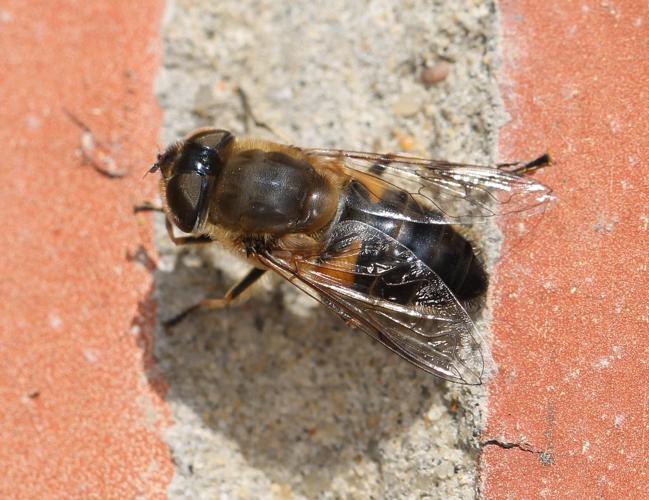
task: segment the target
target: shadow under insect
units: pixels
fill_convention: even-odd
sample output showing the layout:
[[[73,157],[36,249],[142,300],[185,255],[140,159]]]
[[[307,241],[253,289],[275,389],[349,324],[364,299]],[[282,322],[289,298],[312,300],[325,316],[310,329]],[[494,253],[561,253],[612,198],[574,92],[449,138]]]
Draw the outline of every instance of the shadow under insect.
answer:
[[[379,470],[382,462],[381,441],[399,436],[417,419],[426,413],[435,399],[443,405],[440,393],[444,383],[414,367],[358,331],[349,328],[331,313],[318,306],[302,317],[293,313],[284,306],[300,293],[286,285],[279,285],[270,293],[261,292],[242,305],[218,311],[193,313],[171,329],[156,328],[155,356],[163,376],[170,386],[166,399],[190,408],[210,430],[238,450],[249,464],[263,471],[274,482],[291,484],[299,489],[300,478],[316,476],[323,489],[342,470],[349,469],[360,460],[371,460]],[[221,273],[209,266],[187,267],[180,257],[173,272],[155,272],[160,310],[171,315],[205,296],[219,297],[229,287]],[[194,464],[187,464],[178,474],[194,474]]]

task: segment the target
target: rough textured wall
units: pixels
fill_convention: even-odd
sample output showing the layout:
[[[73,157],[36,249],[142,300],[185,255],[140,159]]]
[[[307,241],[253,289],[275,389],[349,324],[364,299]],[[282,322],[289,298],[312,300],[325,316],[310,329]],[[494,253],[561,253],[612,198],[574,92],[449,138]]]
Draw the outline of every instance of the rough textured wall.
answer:
[[[251,497],[470,498],[474,495],[476,435],[481,425],[483,391],[444,384],[409,365],[286,285],[271,281],[257,296],[238,308],[194,315],[170,331],[158,330],[156,347],[161,369],[171,388],[168,396],[176,424],[166,436],[178,468],[171,489],[171,498],[212,498],[216,495]],[[254,113],[289,142],[304,146],[391,151],[404,150],[457,161],[486,162],[494,157],[495,130],[502,121],[494,78],[497,39],[495,8],[493,2],[398,0],[308,2],[178,0],[169,3],[164,31],[165,55],[157,89],[165,114],[164,142],[175,140],[194,127],[208,125],[274,138],[264,130],[247,126],[237,87],[245,89]],[[168,317],[208,295],[219,296],[246,268],[226,255],[210,250],[172,249],[161,226],[159,241],[164,263],[157,276],[161,318]],[[422,69],[443,60],[451,64],[447,80],[427,88],[420,79]],[[493,250],[499,244],[497,235],[485,243]]]

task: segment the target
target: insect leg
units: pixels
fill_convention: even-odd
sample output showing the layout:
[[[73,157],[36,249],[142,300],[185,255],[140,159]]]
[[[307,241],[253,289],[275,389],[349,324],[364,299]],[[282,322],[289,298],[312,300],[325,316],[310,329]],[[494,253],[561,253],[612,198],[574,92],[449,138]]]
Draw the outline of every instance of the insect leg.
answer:
[[[164,326],[174,326],[184,319],[187,315],[199,309],[208,310],[220,309],[226,307],[238,298],[257,281],[267,271],[264,269],[253,268],[238,282],[230,288],[222,298],[214,299],[206,299],[192,306],[173,317],[163,322]]]
[[[167,217],[165,220],[165,224],[169,237],[173,242],[174,244],[179,245],[196,244],[207,243],[212,241],[209,237],[204,235],[200,236],[190,236],[178,237],[174,235],[173,226],[170,220]]]
[[[497,168],[509,172],[519,175],[523,175],[534,171],[545,166],[550,166],[552,161],[549,154],[546,153],[527,163],[519,162],[496,164]]]
[[[192,236],[178,237],[174,234],[172,225],[168,218],[165,221],[166,229],[170,239],[177,245],[196,244],[207,243],[213,241],[207,236]],[[157,212],[164,213],[164,209],[162,207],[154,205],[149,202],[145,202],[140,205],[133,206],[134,213],[147,212]]]
[[[148,212],[157,212],[164,213],[164,209],[160,206],[155,205],[150,202],[146,201],[138,205],[133,206],[133,213]]]
[[[529,162],[514,170],[513,172],[519,175],[523,175],[536,170],[543,167],[551,165],[551,158],[549,154],[545,153],[539,157]]]

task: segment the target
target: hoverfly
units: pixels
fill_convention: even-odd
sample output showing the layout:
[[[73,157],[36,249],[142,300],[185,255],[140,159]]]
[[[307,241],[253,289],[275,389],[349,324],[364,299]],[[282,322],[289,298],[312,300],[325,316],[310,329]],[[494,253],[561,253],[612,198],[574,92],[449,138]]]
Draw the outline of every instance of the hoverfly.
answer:
[[[418,367],[443,379],[468,384],[480,384],[483,371],[482,340],[464,306],[487,292],[488,277],[472,246],[456,227],[492,217],[542,208],[553,198],[548,188],[523,174],[549,162],[547,155],[527,164],[506,164],[490,167],[450,163],[395,154],[381,154],[325,149],[304,149],[256,139],[238,139],[228,131],[210,128],[195,131],[160,154],[150,172],[161,171],[160,188],[170,236],[176,244],[215,241],[247,260],[253,266],[249,273],[220,299],[203,301],[171,320],[175,323],[193,309],[222,307],[235,300],[265,273],[271,270],[335,312],[349,325],[360,329]],[[175,237],[173,226],[192,236]]]

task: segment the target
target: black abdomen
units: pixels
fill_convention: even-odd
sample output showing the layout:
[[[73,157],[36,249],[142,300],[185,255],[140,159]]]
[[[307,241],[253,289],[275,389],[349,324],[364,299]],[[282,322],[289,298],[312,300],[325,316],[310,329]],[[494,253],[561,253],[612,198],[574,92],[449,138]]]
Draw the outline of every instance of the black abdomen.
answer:
[[[483,267],[477,258],[470,243],[449,224],[431,224],[400,220],[380,215],[381,209],[367,211],[368,203],[380,208],[381,202],[373,201],[371,195],[363,185],[357,181],[352,181],[347,189],[347,201],[339,220],[356,220],[369,225],[392,237],[410,250],[437,274],[460,301],[468,301],[484,294],[487,288],[488,279]],[[426,211],[404,192],[394,190],[384,193],[384,204],[387,197],[390,208],[396,210],[407,208],[423,214]]]

